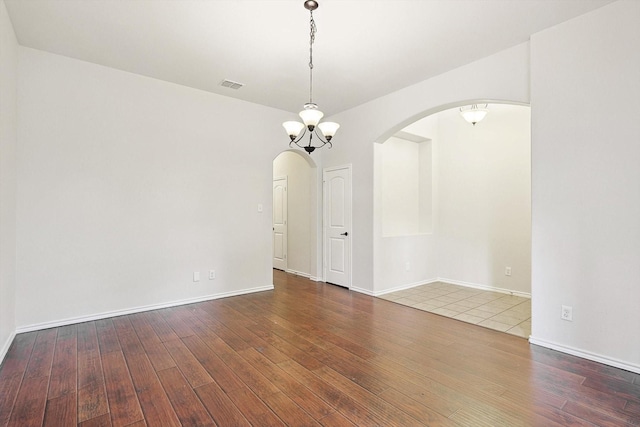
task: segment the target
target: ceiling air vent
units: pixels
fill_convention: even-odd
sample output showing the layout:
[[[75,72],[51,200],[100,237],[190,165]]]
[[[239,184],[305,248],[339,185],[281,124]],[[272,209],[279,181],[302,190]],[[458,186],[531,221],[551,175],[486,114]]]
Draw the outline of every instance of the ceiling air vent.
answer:
[[[226,79],[222,81],[220,85],[224,87],[230,88],[235,90],[239,89],[244,86],[244,84]]]

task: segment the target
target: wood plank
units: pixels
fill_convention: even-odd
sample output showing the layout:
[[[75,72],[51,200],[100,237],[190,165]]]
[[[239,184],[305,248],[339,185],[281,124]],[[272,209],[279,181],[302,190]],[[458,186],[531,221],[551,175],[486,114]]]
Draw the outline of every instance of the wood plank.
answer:
[[[325,427],[356,427],[356,425],[347,419],[345,416],[338,412],[335,412],[319,420],[320,424]]]
[[[145,313],[138,313],[130,315],[130,320],[133,327],[140,340],[143,344],[149,341],[160,341],[155,331],[151,325]]]
[[[384,420],[377,415],[368,410],[365,405],[352,398],[346,393],[338,389],[327,383],[302,366],[293,361],[288,361],[277,365],[293,376],[294,376],[314,393],[330,404],[356,425],[385,425]]]
[[[169,427],[174,426],[180,426],[180,422],[147,356],[143,354],[130,354],[126,356],[127,363],[146,422],[151,425],[160,425]]]
[[[121,351],[113,351],[102,355],[102,361],[110,413],[113,426],[125,426],[139,420],[144,419],[124,357]]]
[[[103,380],[98,381],[93,381],[78,389],[77,396],[78,396],[77,417],[79,423],[93,419],[109,413],[109,401],[108,403],[106,388]]]
[[[78,424],[78,427],[112,427],[111,419],[108,413],[103,415],[89,419]]]
[[[628,382],[612,378],[607,379],[601,378],[588,377],[582,384],[585,387],[591,388],[595,390],[607,393],[610,393],[621,398],[640,403],[640,385],[628,383]]]
[[[174,367],[158,372],[158,376],[169,399],[180,421],[183,425],[194,426],[215,426],[215,423],[186,380],[182,375],[178,369]]]
[[[64,395],[70,393],[76,394],[77,390],[77,337],[76,333],[77,329],[75,325],[70,325],[58,329],[58,336],[55,348],[48,394],[48,399],[53,399]]]
[[[120,343],[119,342],[112,319],[103,319],[95,322],[96,332],[98,339],[100,351],[101,355],[116,351],[121,351]]]
[[[216,382],[226,393],[246,386],[242,381],[211,349],[197,336],[191,336],[183,339],[183,341],[188,348],[207,372],[214,378]]]
[[[8,423],[8,427],[22,427],[41,426],[43,423],[49,377],[47,376],[36,376],[38,377],[25,378],[20,387],[10,419]]]
[[[166,322],[161,314],[157,311],[150,311],[145,313],[145,317],[149,322],[161,342],[173,340],[180,338],[173,330]]]
[[[344,377],[332,368],[325,367],[313,372],[317,376],[365,406],[376,413],[380,418],[384,420],[384,425],[393,426],[409,426],[422,424],[417,419],[410,416],[406,413],[362,387],[352,380]]]
[[[389,388],[379,395],[379,397],[389,404],[399,409],[424,424],[435,427],[439,427],[456,426],[456,423],[452,421],[444,415],[439,413],[398,391],[393,388]]]
[[[246,426],[250,426],[249,422],[244,416],[241,411],[237,408],[218,384],[214,383],[210,383],[202,386],[195,389],[196,394],[218,426],[235,426],[239,427]],[[238,388],[233,389],[237,390]]]
[[[125,355],[134,354],[144,354],[145,350],[137,334],[130,321],[129,316],[121,316],[114,319],[114,327],[122,350]]]
[[[4,361],[0,367],[0,426],[6,425],[9,419],[28,363],[37,336],[37,332],[17,334],[8,351]]]
[[[178,367],[193,389],[194,388],[213,382],[213,380],[208,373],[180,339],[167,341],[163,343],[175,361]]]
[[[95,322],[88,322],[77,325],[77,418],[80,423],[99,417],[109,412],[108,402],[102,366],[102,362],[99,351],[99,345],[95,326]]]
[[[77,398],[76,393],[68,393],[56,398],[50,399],[47,402],[44,417],[44,427],[73,426],[77,424]]]
[[[247,388],[242,388],[228,393],[228,396],[232,401],[242,412],[252,425],[257,426],[271,426],[275,427],[280,426],[286,426],[286,424],[271,411],[260,398],[257,397],[252,391]]]
[[[562,408],[565,413],[571,414],[588,421],[596,424],[602,427],[612,427],[626,424],[629,425],[640,425],[640,416],[626,416],[619,412],[608,412],[606,413],[595,408],[589,407],[579,403],[570,401]]]
[[[165,347],[162,342],[158,341],[144,341],[143,345],[146,355],[148,356],[156,371],[160,371],[166,369],[177,366],[175,362],[168,351]]]
[[[254,349],[248,349],[238,353],[285,394],[295,402],[299,406],[317,420],[324,418],[335,411],[331,406],[314,394],[307,388],[260,353]]]
[[[49,376],[51,372],[51,367],[54,353],[57,334],[57,328],[38,331],[36,339],[25,373],[25,378],[31,378],[43,376]]]

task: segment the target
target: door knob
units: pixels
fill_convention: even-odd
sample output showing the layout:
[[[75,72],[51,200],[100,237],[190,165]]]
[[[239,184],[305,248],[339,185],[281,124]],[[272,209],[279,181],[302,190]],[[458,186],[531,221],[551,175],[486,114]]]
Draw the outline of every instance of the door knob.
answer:
[[[341,235],[346,236],[348,236],[348,232],[343,232],[345,233],[341,233]]]

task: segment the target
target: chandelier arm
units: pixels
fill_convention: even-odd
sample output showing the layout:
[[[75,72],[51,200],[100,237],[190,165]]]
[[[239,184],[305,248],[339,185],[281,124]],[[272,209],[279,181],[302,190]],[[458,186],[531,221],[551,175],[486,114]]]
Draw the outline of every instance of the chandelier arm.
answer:
[[[330,141],[323,138],[320,133],[317,132],[317,127],[314,131],[314,132],[316,136],[322,143],[322,145],[316,148],[320,148],[324,146],[325,145],[329,145],[329,149],[330,148],[332,147],[332,143]]]
[[[291,146],[292,143],[296,145],[301,148],[303,148],[298,144],[306,134],[307,131],[306,126],[301,133],[300,132],[299,137],[296,138],[298,139],[293,139],[289,142],[289,146]]]

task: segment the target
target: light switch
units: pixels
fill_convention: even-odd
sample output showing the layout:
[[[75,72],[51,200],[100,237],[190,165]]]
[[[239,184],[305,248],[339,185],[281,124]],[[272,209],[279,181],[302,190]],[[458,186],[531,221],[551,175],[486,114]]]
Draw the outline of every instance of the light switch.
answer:
[[[258,213],[262,213],[263,211],[263,206],[262,204],[258,204],[257,207],[257,209]]]

